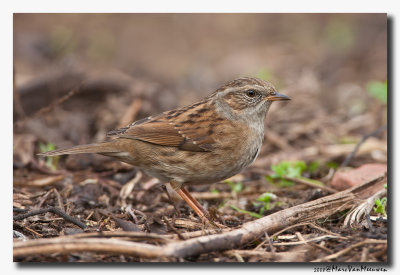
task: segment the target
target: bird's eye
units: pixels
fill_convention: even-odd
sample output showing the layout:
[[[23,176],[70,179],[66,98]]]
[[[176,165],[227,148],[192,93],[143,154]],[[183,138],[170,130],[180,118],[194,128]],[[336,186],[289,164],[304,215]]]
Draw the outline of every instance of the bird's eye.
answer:
[[[271,96],[275,96],[276,94],[275,90],[274,92],[273,90],[270,94]]]
[[[257,93],[253,90],[249,90],[246,92],[247,96],[252,97],[254,97],[256,94]]]

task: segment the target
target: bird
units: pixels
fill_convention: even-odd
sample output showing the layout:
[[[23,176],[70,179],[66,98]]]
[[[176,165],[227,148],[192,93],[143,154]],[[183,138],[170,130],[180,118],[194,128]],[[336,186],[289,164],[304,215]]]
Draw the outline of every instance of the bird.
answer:
[[[291,100],[288,96],[278,93],[271,82],[252,77],[242,77],[228,82],[203,99],[190,105],[138,120],[126,126],[107,133],[108,140],[102,142],[75,146],[70,148],[59,149],[39,154],[45,156],[93,153],[112,157],[141,169],[148,174],[156,178],[162,183],[168,183],[189,206],[193,209],[203,222],[213,224],[208,213],[201,205],[187,190],[186,186],[219,182],[239,173],[256,159],[260,151],[264,136],[264,120],[273,101]]]

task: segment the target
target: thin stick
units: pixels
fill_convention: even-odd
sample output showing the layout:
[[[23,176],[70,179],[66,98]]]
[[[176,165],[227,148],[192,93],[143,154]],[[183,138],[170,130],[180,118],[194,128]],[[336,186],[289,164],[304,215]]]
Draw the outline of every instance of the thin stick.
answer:
[[[370,137],[378,135],[381,132],[387,128],[387,124],[384,125],[380,127],[376,130],[362,137],[362,138],[355,147],[352,152],[350,152],[340,166],[341,167],[345,167],[349,164],[351,160],[354,156],[362,144],[363,143]]]
[[[355,244],[352,245],[338,252],[327,256],[323,258],[318,259],[312,262],[325,262],[339,257],[349,252],[355,248],[368,244],[387,244],[387,240],[381,240],[371,239],[367,239],[369,240],[364,240]]]
[[[80,84],[68,92],[68,93],[49,105],[42,108],[32,115],[28,117],[31,118],[36,117],[48,112],[55,108],[57,106],[63,103],[73,96],[82,91],[82,89],[81,89],[84,84],[85,83],[82,83]],[[18,126],[26,121],[27,117],[24,117],[24,118],[14,123],[13,128],[18,127]]]
[[[338,191],[332,188],[328,187],[324,185],[320,185],[309,182],[298,178],[296,178],[284,176],[283,178],[286,180],[292,181],[301,184],[306,185],[313,188],[318,188],[326,191],[330,193],[337,193]]]
[[[76,225],[83,229],[85,229],[87,226],[83,223],[76,219],[66,214],[66,213],[59,209],[55,207],[49,207],[49,208],[34,210],[27,213],[18,215],[13,217],[14,222],[15,221],[22,220],[28,217],[41,214],[48,213],[46,212],[51,212],[55,214]]]
[[[274,246],[293,246],[297,245],[306,244],[310,242],[319,241],[327,239],[335,239],[339,238],[339,237],[332,235],[325,235],[321,236],[310,239],[307,240],[303,239],[299,241],[293,242],[287,242],[273,243]]]

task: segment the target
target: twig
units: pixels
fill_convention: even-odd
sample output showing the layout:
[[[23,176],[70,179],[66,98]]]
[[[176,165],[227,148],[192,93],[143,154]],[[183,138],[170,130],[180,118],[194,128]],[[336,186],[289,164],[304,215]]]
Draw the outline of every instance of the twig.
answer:
[[[327,239],[335,239],[340,238],[334,235],[324,235],[322,236],[321,236],[306,240],[303,239],[299,241],[293,242],[287,242],[273,243],[274,246],[293,246],[297,245],[306,244],[310,242],[319,241]]]
[[[65,212],[65,208],[60,194],[59,193],[56,188],[53,188],[54,191],[53,191],[56,197],[58,206],[61,211],[64,212]]]
[[[23,227],[23,228],[37,236],[41,238],[43,238],[43,235],[28,227]]]
[[[354,148],[352,152],[350,152],[340,166],[342,169],[342,167],[346,167],[359,149],[362,144],[363,143],[370,137],[378,135],[381,132],[387,128],[387,124],[386,124],[373,131],[373,132],[363,136],[362,138]]]
[[[265,232],[265,237],[267,241],[270,248],[272,254],[274,255],[276,251],[275,247],[273,245],[272,241],[267,232]]]
[[[134,213],[134,211],[132,211],[132,209],[130,205],[127,207],[126,206],[126,210],[130,215],[133,219],[135,224],[138,224],[139,222],[139,221]]]
[[[312,242],[310,241],[312,240],[305,240],[301,233],[300,232],[296,232],[295,234],[299,240],[299,241],[303,241],[307,243],[306,245],[320,249],[325,251],[326,252],[331,253],[333,252],[319,244]],[[336,236],[334,235],[327,235],[330,236]]]
[[[120,124],[119,123],[118,128],[122,128],[131,123],[134,121],[142,106],[142,102],[143,102],[141,98],[134,98],[124,115],[122,116]]]
[[[339,237],[343,239],[348,239],[344,237],[339,234],[333,232],[327,229],[321,227],[314,223],[310,223],[309,226],[314,227],[316,229],[326,233],[330,235],[334,235]]]
[[[173,234],[169,235],[162,235],[153,233],[149,233],[129,231],[103,231],[101,232],[92,232],[80,233],[72,235],[69,235],[69,237],[74,238],[84,239],[87,238],[128,238],[132,240],[143,241],[147,240],[148,241],[153,241],[164,243],[171,242],[173,238],[177,238]]]
[[[66,214],[66,213],[55,207],[49,207],[49,208],[34,210],[27,213],[18,215],[13,217],[14,222],[15,221],[22,220],[26,218],[31,216],[43,214],[49,212],[55,214],[76,225],[83,229],[85,229],[87,226],[83,223]]]
[[[42,198],[39,202],[39,205],[38,203],[37,208],[39,208],[40,209],[45,201],[46,201],[49,196],[54,190],[55,189],[50,189]]]
[[[82,91],[82,86],[85,84],[83,83],[82,83],[78,85],[65,95],[60,98],[56,101],[51,103],[51,104],[40,109],[37,112],[30,116],[28,117],[31,118],[36,117],[48,112],[55,108],[57,106],[63,103],[73,96]],[[24,117],[24,118],[14,123],[14,128],[18,127],[18,126],[26,121],[27,117]]]
[[[316,260],[312,262],[325,262],[339,257],[349,252],[355,248],[368,244],[387,244],[387,240],[381,240],[371,239],[367,239],[352,245],[338,252],[327,256]]]
[[[184,240],[188,239],[186,238],[180,233],[178,229],[173,226],[168,220],[169,219],[165,218],[163,219],[167,226],[169,228],[174,232],[175,232],[180,239]]]
[[[163,256],[163,247],[160,247],[148,244],[138,243],[129,241],[114,239],[80,238],[57,237],[59,238],[40,239],[23,242],[14,242],[14,256],[20,256],[42,254],[60,253],[64,254],[72,252],[100,252],[117,254],[122,255],[140,255],[141,257],[152,258]]]
[[[309,225],[310,223],[311,222],[306,222],[304,223],[297,223],[293,225],[286,227],[281,230],[277,232],[272,235],[272,238],[274,238],[281,234],[282,233],[290,229],[291,229],[302,226]]]
[[[301,257],[305,255],[306,251],[307,250],[299,250],[295,252],[282,252],[274,253],[265,251],[255,250],[230,250],[225,253],[230,256],[239,255],[242,257],[257,257],[263,260],[264,261],[282,261],[287,262],[288,260],[293,258],[293,261],[300,261]]]
[[[332,188],[328,187],[324,185],[320,185],[309,182],[308,181],[297,178],[290,177],[284,176],[283,175],[283,179],[295,182],[301,184],[306,185],[313,188],[317,188],[321,189],[330,193],[337,193],[338,191]]]
[[[59,174],[61,175],[50,176],[39,178],[32,180],[28,181],[24,180],[14,180],[14,186],[33,187],[42,187],[54,184],[56,182],[58,182],[62,180],[67,176],[63,174]]]

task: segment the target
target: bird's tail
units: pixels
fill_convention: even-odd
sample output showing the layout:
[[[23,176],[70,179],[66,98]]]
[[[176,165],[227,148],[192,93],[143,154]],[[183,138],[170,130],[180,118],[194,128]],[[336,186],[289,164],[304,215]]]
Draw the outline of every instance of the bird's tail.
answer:
[[[104,142],[102,143],[96,143],[92,144],[80,145],[69,148],[59,149],[51,151],[38,154],[38,155],[45,156],[69,155],[72,154],[93,153],[103,154],[104,153],[116,153],[120,152],[113,144],[112,142]]]

